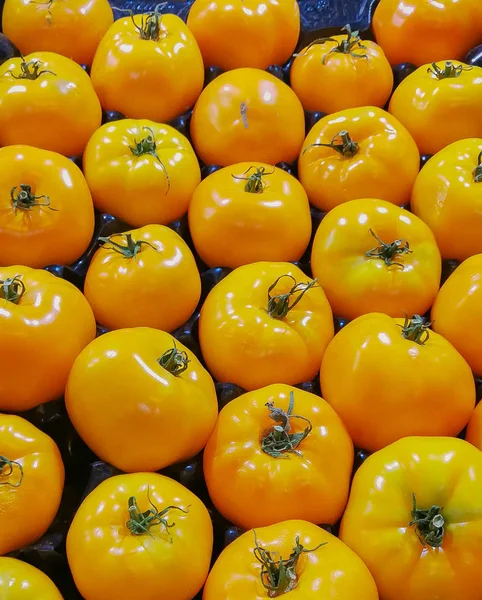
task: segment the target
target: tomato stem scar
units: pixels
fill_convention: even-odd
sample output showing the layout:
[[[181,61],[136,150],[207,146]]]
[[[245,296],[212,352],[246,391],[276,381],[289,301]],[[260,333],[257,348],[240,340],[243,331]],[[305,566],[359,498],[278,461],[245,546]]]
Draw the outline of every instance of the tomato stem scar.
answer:
[[[17,461],[11,461],[6,457],[0,454],[0,485],[7,485],[15,488],[20,486],[23,480],[24,474],[22,465]],[[2,481],[1,478],[8,478],[12,475],[14,470],[14,466],[18,467],[20,472],[20,476],[17,482],[13,483],[9,481]]]
[[[24,284],[19,275],[4,280],[0,280],[0,298],[13,303],[18,304],[20,300],[25,293],[26,289]],[[0,467],[1,465],[1,459],[0,461]]]
[[[248,117],[247,112],[248,114],[248,108],[246,103],[242,102],[240,106],[240,113],[244,128],[247,129],[248,127]]]
[[[167,185],[166,195],[170,190],[170,186],[171,184],[169,175],[167,170],[157,153],[157,145],[154,132],[150,127],[143,127],[142,129],[148,131],[148,134],[138,142],[134,139],[134,146],[128,146],[134,156],[151,155],[155,157],[159,163],[166,177]]]
[[[187,370],[190,360],[186,352],[178,350],[174,341],[174,347],[164,352],[158,360],[159,365],[175,376],[178,376]]]
[[[279,319],[284,318],[298,303],[309,290],[315,286],[317,282],[316,278],[307,283],[297,283],[294,277],[288,274],[279,276],[276,280],[268,289],[268,301],[267,312],[271,317]],[[272,297],[271,293],[281,279],[286,278],[284,277],[290,278],[294,283],[293,287],[286,293],[277,295]],[[290,306],[289,304],[291,296],[297,296]]]
[[[258,194],[263,192],[266,187],[266,182],[262,178],[267,175],[273,174],[275,171],[275,167],[271,172],[267,172],[265,167],[260,167],[250,166],[243,174],[243,176],[237,176],[232,174],[232,178],[239,180],[243,180],[247,182],[244,188],[245,191],[249,193],[254,193]],[[252,169],[255,169],[255,172],[248,176],[246,176]]]
[[[99,237],[98,239],[106,249],[112,250],[120,254],[126,258],[133,258],[137,261],[137,254],[142,251],[142,247],[146,245],[153,249],[157,252],[158,251],[156,247],[148,241],[142,240],[134,241],[131,233],[117,233],[107,237]],[[121,236],[125,242],[125,245],[113,241],[112,238]],[[107,248],[106,244],[110,244],[110,248]]]
[[[359,146],[356,142],[352,140],[347,130],[342,130],[333,137],[330,143],[312,143],[303,150],[303,155],[309,149],[313,147],[327,147],[334,150],[345,158],[351,158],[355,156],[359,150]]]
[[[365,255],[370,258],[377,258],[383,260],[388,267],[395,265],[403,268],[404,264],[392,259],[399,257],[398,256],[413,252],[410,249],[409,244],[406,240],[400,239],[388,244],[382,241],[375,233],[372,229],[369,229],[369,233],[376,239],[379,244],[379,246],[366,252]]]
[[[408,524],[409,527],[414,526],[417,535],[422,545],[429,545],[435,548],[440,547],[443,542],[445,521],[442,512],[443,508],[433,504],[428,510],[418,509],[414,492],[412,498],[413,507],[411,513],[412,519]]]

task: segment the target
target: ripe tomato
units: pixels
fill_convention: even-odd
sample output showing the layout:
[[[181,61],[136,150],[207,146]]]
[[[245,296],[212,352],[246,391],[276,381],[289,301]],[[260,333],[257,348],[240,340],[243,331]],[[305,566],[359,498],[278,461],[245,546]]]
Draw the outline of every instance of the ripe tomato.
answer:
[[[170,120],[183,113],[193,105],[201,92],[204,80],[204,70],[202,56],[193,34],[178,16],[171,14],[161,15],[157,10],[163,5],[158,5],[154,11],[148,13],[132,15],[117,20],[108,30],[98,47],[92,64],[91,75],[92,81],[104,109],[120,111],[128,117],[151,119],[162,123]]]
[[[198,498],[178,482],[157,473],[137,473],[112,477],[104,481],[85,498],[74,518],[67,536],[67,556],[76,586],[85,600],[105,600],[110,597],[119,600],[151,600],[156,597],[172,600],[187,600],[195,596],[204,583],[209,569],[213,540],[212,524],[208,511]]]
[[[476,407],[472,414],[471,418],[468,424],[465,439],[469,442],[475,446],[480,450],[482,450],[482,403],[479,402]]]
[[[220,75],[203,90],[194,108],[190,128],[193,144],[199,156],[204,163],[226,166],[245,161],[273,164],[284,161],[289,162],[296,158],[302,145],[305,131],[304,114],[302,106],[295,94],[287,85],[274,76],[262,70],[249,68],[240,68]]]
[[[51,264],[70,264],[87,249],[94,231],[94,211],[91,195],[82,173],[72,161],[56,153],[27,146],[10,146],[0,149],[0,266],[18,264],[34,267],[44,267]]]
[[[90,65],[93,59],[97,47],[101,39],[113,21],[113,14],[108,0],[47,0],[43,2],[28,0],[5,0],[2,17],[2,31],[17,47],[24,55],[39,51],[50,51],[66,56],[79,63]]]
[[[381,48],[371,40],[361,41],[357,31],[352,31],[348,24],[344,29],[346,34],[315,40],[297,54],[290,71],[291,86],[302,103],[305,110],[332,113],[348,108],[372,106],[383,107],[389,98],[393,88],[393,71]]]
[[[384,600],[419,600],[426,598],[449,600],[479,600],[482,581],[480,558],[482,543],[482,511],[480,500],[482,493],[482,453],[463,440],[446,437],[406,437],[372,455],[361,465],[354,478],[347,508],[341,524],[340,538],[356,552],[369,568],[376,582],[380,596]]]
[[[40,570],[20,560],[8,557],[0,557],[0,593],[2,600],[63,600],[62,596],[53,582]]]
[[[2,533],[0,540],[0,555],[6,554],[38,540],[46,531],[51,524],[58,510],[63,490],[64,478],[64,469],[61,456],[57,446],[52,439],[26,420],[16,415],[0,414],[0,507],[0,526]],[[17,386],[27,378],[24,371],[23,380],[16,379]],[[9,378],[14,379],[16,374],[10,371]],[[0,581],[4,574],[2,570],[0,574]],[[24,364],[30,364],[25,357]],[[3,588],[0,582],[0,593]]]
[[[172,127],[147,120],[126,119],[103,125],[92,136],[83,155],[83,169],[97,209],[114,215],[131,225],[139,227],[153,223],[168,224],[184,215],[187,211],[190,199],[201,178],[199,164],[192,147],[187,138]]]
[[[288,519],[302,519],[315,523],[334,524],[341,516],[347,501],[353,463],[353,444],[342,421],[328,403],[318,396],[283,384],[275,384],[243,395],[233,400],[223,408],[204,452],[204,473],[209,494],[216,508],[232,523],[244,529],[269,525]]]
[[[478,254],[467,259],[454,271],[443,285],[438,294],[433,305],[431,315],[434,330],[449,340],[466,360],[473,371],[478,376],[482,376],[482,254]]]
[[[373,199],[358,199],[341,205],[331,210],[322,221],[315,236],[311,258],[312,270],[326,294],[335,315],[350,319],[372,312],[382,312],[394,317],[422,315],[430,308],[439,289],[441,273],[441,257],[432,232],[419,218],[403,209],[381,200]]]
[[[282,64],[290,58],[297,44],[300,31],[300,14],[297,0],[235,0],[231,3],[224,0],[195,0],[190,9],[187,24],[197,40],[206,66],[214,65],[226,70],[247,67],[264,69],[273,64]]]
[[[100,104],[88,75],[78,64],[63,56],[49,52],[37,52],[24,57],[10,59],[0,65],[0,145],[24,144],[57,152],[69,156],[76,156],[82,153],[92,133],[100,126],[102,113]]]
[[[345,202],[363,197],[379,197],[398,206],[409,202],[411,191],[419,169],[420,157],[416,144],[408,132],[399,121],[381,109],[373,107],[365,107],[346,110],[324,117],[313,126],[304,142],[298,164],[300,180],[307,192],[310,202],[320,210],[327,211]]]
[[[195,356],[169,334],[155,329],[140,327],[114,331],[99,337],[86,347],[76,360],[69,375],[65,398],[67,411],[74,426],[81,437],[97,456],[126,472],[141,471],[155,471],[182,460],[192,457],[203,449],[215,424],[217,416],[217,400],[212,379]]]
[[[197,187],[189,206],[189,228],[195,247],[202,260],[210,267],[223,266],[234,268],[248,263],[265,260],[274,261],[296,261],[302,256],[310,240],[312,226],[308,198],[301,184],[292,176],[281,169],[262,163],[245,162],[221,169],[211,174]]]
[[[324,396],[344,422],[356,446],[372,452],[378,450],[403,437],[416,435],[455,436],[465,427],[475,406],[475,385],[469,365],[447,340],[429,329],[430,324],[417,314],[411,319],[394,319],[381,313],[371,313],[359,317],[341,329],[327,347],[321,366],[320,381]]]
[[[269,526],[246,532],[224,549],[211,570],[204,589],[203,600],[263,600],[284,595],[302,600],[313,600],[321,598],[329,598],[335,600],[378,600],[378,594],[372,577],[360,558],[338,539],[323,529],[309,522],[298,520],[289,520]]]
[[[482,137],[482,67],[469,66],[457,61],[442,61],[431,65],[424,65],[406,77],[394,92],[389,105],[389,112],[399,119],[412,135],[422,154],[434,154],[453,142],[466,138]]]
[[[0,267],[0,329],[2,333],[2,343],[0,347],[0,410],[15,411],[24,411],[62,396],[70,369],[77,355],[95,336],[96,330],[95,321],[91,308],[81,292],[70,283],[43,270],[36,270],[22,266]]]

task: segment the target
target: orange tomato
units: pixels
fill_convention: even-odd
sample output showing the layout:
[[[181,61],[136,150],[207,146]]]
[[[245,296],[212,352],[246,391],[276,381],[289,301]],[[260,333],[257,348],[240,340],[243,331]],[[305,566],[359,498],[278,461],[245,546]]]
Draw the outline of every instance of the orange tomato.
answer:
[[[449,340],[466,360],[476,375],[482,376],[482,253],[466,259],[450,276],[440,289],[433,305],[431,315],[434,330]]]
[[[23,57],[10,59],[0,65],[0,145],[24,144],[60,153],[69,156],[76,156],[82,153],[92,133],[100,126],[102,114],[100,104],[88,75],[78,64],[66,57],[50,52],[36,52]]]
[[[252,390],[274,383],[285,383],[291,385],[310,380],[316,375],[326,346],[334,334],[332,312],[322,288],[293,264],[281,262],[260,262],[236,268],[212,289],[202,307],[199,324],[199,336],[203,356],[210,372],[218,381],[235,383],[246,390]]]
[[[211,570],[204,589],[203,600],[263,600],[284,595],[301,600],[328,598],[335,600],[378,600],[378,593],[371,574],[358,556],[337,538],[314,524],[299,520],[289,520],[269,526],[246,532],[224,549]]]
[[[234,268],[245,264],[263,260],[272,261],[296,261],[302,256],[310,240],[312,226],[308,198],[301,184],[292,176],[281,169],[262,163],[245,162],[221,169],[208,176],[196,189],[189,205],[189,228],[196,250],[204,262],[210,267],[221,266]]]
[[[274,76],[262,70],[249,68],[241,68],[222,74],[208,84],[201,94],[194,108],[190,128],[193,143],[199,157],[206,164],[226,166],[245,161],[253,161],[274,164],[284,161],[289,162],[296,158],[302,145],[305,131],[304,114],[302,106],[295,94],[287,85]]]
[[[332,113],[348,108],[370,106],[383,107],[389,98],[393,88],[393,73],[391,67],[382,50],[377,44],[368,40],[361,40],[357,31],[353,31],[347,24],[345,34],[315,40],[297,54],[291,68],[290,75],[291,86],[302,103],[305,110]]]
[[[441,257],[433,235],[427,225],[417,217],[403,209],[381,200],[373,199],[358,199],[341,205],[331,210],[322,221],[315,236],[311,258],[312,270],[326,294],[335,315],[349,319],[371,312],[382,312],[394,317],[423,315],[431,306],[440,286],[441,268]]]
[[[183,113],[193,105],[201,92],[204,80],[204,70],[202,56],[193,34],[178,16],[171,14],[162,15],[157,11],[163,5],[158,5],[154,11],[143,14],[138,14],[119,19],[109,28],[98,46],[92,65],[91,74],[92,82],[104,109],[119,111],[130,118],[145,118],[160,122],[168,121]]]
[[[27,146],[11,146],[0,149],[0,266],[20,264],[36,267],[44,267],[51,264],[69,264],[76,260],[88,247],[94,231],[94,213],[91,195],[82,173],[72,161],[56,153]]]
[[[104,481],[85,498],[74,518],[67,536],[67,556],[76,586],[85,600],[105,600],[110,597],[119,600],[151,600],[155,598],[165,598],[171,600],[187,600],[193,598],[203,585],[209,570],[213,540],[212,524],[208,511],[198,498],[178,482],[156,473],[137,473],[112,477]]]
[[[15,411],[25,411],[62,396],[70,369],[79,352],[95,337],[96,329],[94,316],[88,303],[80,291],[67,281],[59,278],[44,270],[36,270],[23,266],[0,267],[0,329],[2,333],[2,343],[0,347],[0,410]]]
[[[66,56],[79,63],[91,65],[97,47],[101,39],[113,21],[113,14],[109,2],[105,0],[47,0],[43,2],[28,0],[6,0],[3,7],[2,24],[3,33],[15,44],[24,55],[39,51],[50,51]]]
[[[238,0],[228,2],[224,0],[195,0],[191,7],[186,23],[194,35],[202,53],[205,65],[210,66],[214,65],[226,70],[247,67],[264,69],[273,64],[282,64],[290,58],[297,44],[300,31],[300,14],[297,0]]]
[[[145,471],[156,471],[172,464],[192,457],[203,449],[215,424],[217,416],[217,400],[212,379],[195,356],[169,334],[155,329],[139,327],[114,331],[99,337],[86,347],[74,363],[67,383],[65,399],[68,414],[78,433],[97,456],[126,472]]]
[[[427,64],[419,68],[405,78],[395,90],[390,101],[389,110],[410,132],[422,154],[435,154],[451,143],[465,138],[482,137],[482,68],[465,64],[458,61],[440,61],[431,65]]]
[[[399,206],[409,202],[412,188],[419,170],[420,157],[416,144],[408,132],[398,120],[381,109],[374,107],[364,107],[345,110],[323,118],[315,124],[306,137],[298,162],[299,178],[307,193],[311,203],[320,210],[327,211],[345,202],[364,197],[378,197]]]
[[[62,596],[53,582],[40,570],[20,560],[7,557],[0,557],[0,593],[3,600],[63,600]]]
[[[0,556],[35,542],[45,533],[53,521],[59,507],[64,485],[64,469],[61,456],[57,446],[51,438],[23,418],[13,415],[0,414],[0,504],[3,508],[0,512],[0,526],[2,533],[0,540]],[[0,591],[4,599],[2,580],[5,571],[0,571]]]
[[[479,402],[476,407],[472,414],[471,418],[468,424],[465,439],[470,443],[477,447],[480,450],[482,450],[482,403]]]
[[[103,125],[92,136],[83,155],[83,169],[97,209],[102,212],[109,213],[136,227],[157,223],[166,225],[183,216],[187,211],[190,199],[201,179],[199,164],[192,147],[187,138],[172,127],[147,120],[126,119]]]

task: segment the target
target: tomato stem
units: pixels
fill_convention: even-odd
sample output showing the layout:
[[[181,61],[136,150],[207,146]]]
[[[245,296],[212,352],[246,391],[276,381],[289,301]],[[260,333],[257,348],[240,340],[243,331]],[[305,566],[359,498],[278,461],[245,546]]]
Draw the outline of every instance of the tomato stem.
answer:
[[[351,158],[355,156],[359,150],[359,146],[356,142],[352,140],[347,130],[342,130],[333,137],[330,143],[312,143],[303,150],[303,154],[309,149],[313,147],[327,147],[333,149],[345,158]]]
[[[37,59],[33,59],[27,63],[23,58],[22,62],[20,64],[20,73],[16,76],[12,70],[7,71],[4,75],[9,75],[13,78],[18,80],[21,79],[35,80],[44,74],[51,74],[55,76],[57,75],[54,72],[46,69],[40,69],[43,63]]]
[[[327,37],[316,39],[309,44],[303,51],[302,53],[294,55],[297,56],[303,55],[306,53],[315,45],[323,44],[327,42],[334,42],[338,44],[328,51],[323,57],[322,64],[325,65],[326,61],[330,54],[335,53],[349,54],[351,56],[356,59],[363,58],[368,60],[368,55],[365,53],[359,53],[355,52],[355,46],[357,50],[367,50],[366,46],[361,44],[361,39],[359,35],[359,31],[352,31],[351,26],[348,24],[343,27],[341,31],[345,31],[347,35],[346,39],[343,39],[338,42],[333,37]]]
[[[422,544],[437,548],[441,546],[443,542],[445,521],[442,512],[443,508],[433,504],[428,510],[418,509],[415,494],[412,494],[413,507],[411,513],[412,519],[408,524],[409,527],[414,526],[418,537]]]
[[[25,184],[21,184],[18,186],[14,186],[11,190],[10,194],[12,203],[15,209],[30,210],[35,206],[46,207],[53,211],[58,211],[50,206],[50,198],[44,195],[35,196],[32,192],[30,185]],[[43,200],[43,202],[38,202],[38,200]],[[15,194],[18,187],[19,191]]]
[[[24,283],[18,275],[12,278],[8,278],[4,280],[0,280],[0,298],[13,303],[18,304],[25,293],[26,289]]]
[[[242,102],[240,105],[240,113],[242,122],[245,129],[248,129],[249,125],[248,118],[248,107],[246,103]]]
[[[0,485],[7,485],[16,488],[20,486],[23,480],[24,475],[23,468],[20,462],[16,461],[11,461],[6,457],[0,454]],[[15,483],[8,481],[2,481],[1,478],[8,478],[12,475],[14,470],[14,466],[18,467],[20,474],[18,481]]]
[[[415,314],[411,319],[405,314],[405,321],[403,326],[401,326],[402,330],[402,336],[406,339],[414,342],[420,345],[424,345],[428,340],[430,336],[429,328],[430,328],[433,322],[428,322],[425,318],[419,315]]]
[[[116,8],[116,10],[129,13],[134,26],[138,30],[141,40],[146,40],[159,41],[161,32],[161,21],[162,17],[160,10],[167,5],[167,1],[157,5],[153,11],[141,15],[141,24],[140,26],[136,24],[133,11],[129,9]]]
[[[266,187],[266,182],[262,178],[267,175],[273,174],[275,171],[274,167],[271,172],[267,172],[265,167],[260,167],[250,166],[243,174],[242,176],[231,175],[234,179],[243,180],[247,182],[244,188],[245,192],[259,194],[263,192]],[[253,169],[255,169],[255,172],[248,176],[245,176]]]
[[[150,127],[144,127],[141,129],[149,131],[146,137],[137,142],[134,138],[134,146],[128,146],[134,156],[138,157],[144,155],[153,155],[159,163],[166,177],[167,185],[166,195],[169,191],[171,182],[168,172],[164,164],[160,159],[157,153],[157,145],[154,132]]]
[[[399,257],[397,256],[413,252],[409,249],[409,244],[406,240],[400,239],[388,244],[380,240],[380,238],[376,235],[372,229],[369,229],[369,233],[378,241],[379,246],[366,252],[365,255],[370,258],[375,258],[382,259],[388,267],[395,265],[403,268],[404,264],[392,259]]]
[[[113,250],[128,259],[133,258],[137,261],[137,254],[142,251],[142,247],[146,245],[158,252],[157,248],[149,242],[142,240],[134,241],[131,233],[117,233],[107,237],[99,237],[98,239],[103,245],[110,244],[110,247],[105,249]],[[111,239],[114,237],[119,237],[119,236],[123,238],[125,245],[116,242]]]
[[[298,303],[307,292],[316,285],[317,280],[316,278],[307,283],[297,283],[294,277],[288,274],[286,274],[277,278],[275,282],[268,288],[268,301],[267,312],[271,317],[279,319],[284,318]],[[271,293],[281,279],[286,277],[290,278],[294,283],[293,287],[286,293],[277,295],[272,297]],[[290,299],[293,295],[297,297],[295,299],[290,306]]]
[[[187,370],[190,360],[186,352],[178,350],[174,341],[174,347],[164,352],[158,360],[159,365],[175,376],[178,376]]]
[[[460,76],[463,71],[471,70],[473,66],[464,65],[460,65],[456,66],[450,61],[445,61],[444,68],[440,68],[434,61],[429,68],[428,66],[427,72],[435,78],[439,80],[450,78],[456,78]]]
[[[482,181],[482,151],[478,154],[477,165],[474,171],[474,182],[477,183],[481,183]]]

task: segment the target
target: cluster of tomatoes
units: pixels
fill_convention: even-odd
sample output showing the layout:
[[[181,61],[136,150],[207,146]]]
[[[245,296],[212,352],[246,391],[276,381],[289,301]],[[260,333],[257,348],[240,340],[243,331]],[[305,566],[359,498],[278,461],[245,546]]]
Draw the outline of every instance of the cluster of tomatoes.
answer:
[[[10,53],[0,66],[0,597],[6,600],[60,600],[61,592],[44,572],[16,557],[27,548],[66,555],[76,591],[62,591],[65,598],[158,600],[261,600],[271,598],[358,600],[482,600],[482,403],[476,406],[478,377],[482,377],[482,45],[481,0],[380,0],[366,36],[347,26],[340,33],[299,45],[300,11],[296,0],[194,0],[186,23],[160,6],[144,14],[122,13],[117,21],[107,0],[5,0],[2,26]],[[106,472],[75,505],[75,513],[60,517],[74,480],[84,481],[76,454],[79,447]],[[60,446],[49,435],[49,405],[64,413]],[[46,532],[64,519],[65,547]],[[213,522],[230,543],[213,551]]]

